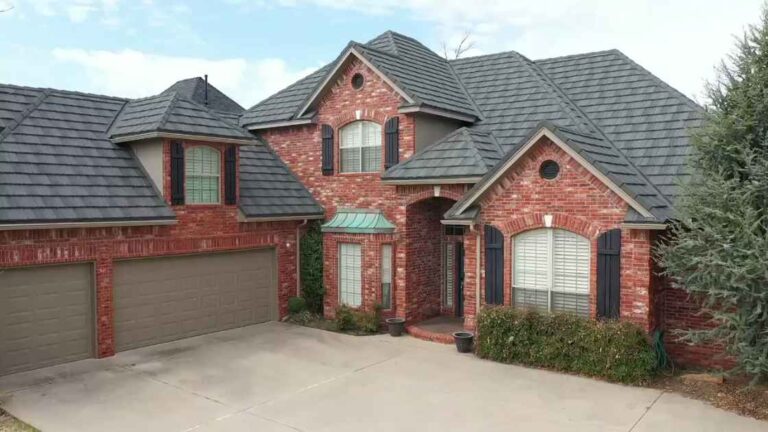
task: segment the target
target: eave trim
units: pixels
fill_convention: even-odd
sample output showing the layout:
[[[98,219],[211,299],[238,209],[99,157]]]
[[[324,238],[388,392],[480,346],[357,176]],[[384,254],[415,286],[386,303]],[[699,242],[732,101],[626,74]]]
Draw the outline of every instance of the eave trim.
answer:
[[[156,138],[162,138],[199,141],[229,143],[243,145],[251,145],[256,143],[255,139],[245,138],[240,139],[236,138],[229,138],[204,135],[186,134],[167,132],[150,132],[140,134],[115,137],[110,139],[115,144],[137,141]]]
[[[418,113],[428,114],[457,120],[469,123],[474,123],[478,117],[454,112],[447,110],[425,106],[421,106],[407,106],[399,108],[398,112],[403,114]]]
[[[311,119],[298,119],[294,120],[290,120],[284,121],[250,125],[244,122],[243,127],[249,130],[259,130],[275,128],[287,127],[303,125],[313,124],[315,120]]]
[[[459,177],[455,178],[435,178],[413,179],[387,179],[383,178],[381,179],[382,183],[394,185],[430,185],[453,184],[472,184],[476,183],[482,179],[482,177]]]
[[[76,228],[92,228],[129,226],[144,226],[173,225],[179,222],[175,219],[161,219],[159,220],[137,220],[94,222],[82,222],[38,223],[0,224],[0,231],[25,230],[57,229]]]

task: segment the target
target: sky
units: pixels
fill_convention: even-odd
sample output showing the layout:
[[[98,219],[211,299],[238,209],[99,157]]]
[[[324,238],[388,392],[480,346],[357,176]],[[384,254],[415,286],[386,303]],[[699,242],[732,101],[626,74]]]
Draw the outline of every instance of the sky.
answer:
[[[247,108],[336,58],[350,40],[364,42],[389,29],[414,37],[440,54],[443,44],[453,47],[467,33],[473,46],[464,56],[513,50],[533,59],[537,59],[616,48],[697,102],[705,103],[704,84],[715,77],[715,67],[733,48],[736,38],[758,21],[763,0],[292,0],[0,0],[0,83],[56,88],[127,97],[141,97],[157,94],[178,80],[208,74],[210,82]]]

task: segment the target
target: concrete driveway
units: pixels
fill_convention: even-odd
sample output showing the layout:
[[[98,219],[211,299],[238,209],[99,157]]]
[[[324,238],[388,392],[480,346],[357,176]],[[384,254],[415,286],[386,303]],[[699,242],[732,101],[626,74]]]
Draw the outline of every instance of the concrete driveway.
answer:
[[[258,431],[262,432],[315,431],[640,431],[767,431],[768,423],[747,419],[680,396],[647,389],[625,387],[582,378],[484,361],[469,355],[460,355],[451,347],[405,337],[397,339],[386,336],[354,337],[278,323],[269,323],[122,353],[107,360],[89,360],[0,378],[0,406],[43,431]]]

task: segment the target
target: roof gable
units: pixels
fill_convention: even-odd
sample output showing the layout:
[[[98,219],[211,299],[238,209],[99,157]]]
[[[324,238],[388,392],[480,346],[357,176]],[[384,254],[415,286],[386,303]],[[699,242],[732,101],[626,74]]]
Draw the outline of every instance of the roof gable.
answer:
[[[365,44],[351,42],[332,63],[250,108],[242,117],[241,125],[252,128],[257,125],[290,124],[312,114],[310,109],[327,88],[351,56],[357,57],[378,74],[404,98],[404,107],[412,110],[431,109],[438,115],[454,116],[468,122],[474,121],[479,115],[472,102],[447,61],[427,48],[416,40],[394,32],[386,32]]]
[[[459,201],[446,213],[446,219],[466,219],[462,214],[472,208],[491,186],[497,182],[513,165],[544,137],[548,138],[589,171],[615,193],[648,222],[664,222],[669,217],[670,207],[663,201],[649,184],[632,169],[631,165],[621,162],[621,156],[604,140],[595,136],[559,127],[550,123],[543,123],[514,151],[509,153],[490,171]]]

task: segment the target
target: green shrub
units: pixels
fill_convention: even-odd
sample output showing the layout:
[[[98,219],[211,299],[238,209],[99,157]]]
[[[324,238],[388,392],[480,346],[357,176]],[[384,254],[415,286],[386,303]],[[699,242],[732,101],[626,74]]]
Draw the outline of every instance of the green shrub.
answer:
[[[323,281],[323,247],[322,234],[319,223],[314,223],[309,226],[308,231],[303,235],[300,241],[300,273],[302,289],[302,296],[306,301],[307,309],[314,313],[322,315],[323,311],[324,288]]]
[[[478,319],[477,356],[505,363],[514,363],[604,378],[611,381],[632,384],[640,384],[648,381],[654,373],[655,356],[642,329],[631,323],[615,321],[604,322],[581,318],[570,314],[548,314],[505,307],[495,307],[482,310]]]
[[[291,315],[297,314],[307,309],[307,304],[305,299],[300,297],[292,297],[288,299],[287,307],[288,305],[288,310]]]
[[[378,304],[373,311],[367,311],[351,308],[345,305],[341,305],[336,311],[336,324],[339,331],[367,333],[377,333],[381,319],[381,308]]]
[[[351,331],[355,329],[355,319],[353,314],[353,310],[347,306],[344,305],[337,308],[335,321],[339,331]]]

